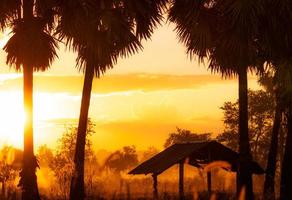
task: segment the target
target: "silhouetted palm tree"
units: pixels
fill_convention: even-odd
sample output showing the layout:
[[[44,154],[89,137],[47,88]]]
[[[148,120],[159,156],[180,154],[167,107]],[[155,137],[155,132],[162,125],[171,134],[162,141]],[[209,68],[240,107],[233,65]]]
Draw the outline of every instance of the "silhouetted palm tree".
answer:
[[[35,172],[38,165],[36,158],[34,155],[33,142],[33,72],[46,70],[56,56],[55,48],[58,46],[50,33],[50,29],[52,26],[53,19],[51,10],[44,10],[39,8],[40,0],[35,1],[31,0],[1,0],[0,5],[0,23],[2,29],[7,28],[12,29],[13,34],[4,48],[7,53],[7,64],[14,67],[18,71],[23,71],[23,79],[24,107],[26,120],[24,130],[24,144],[23,163],[22,170],[20,174],[21,178],[19,184],[22,188],[22,199],[27,200],[40,199],[37,184],[37,180]]]
[[[256,69],[257,56],[257,48],[256,44],[258,33],[258,21],[261,10],[261,6],[259,0],[250,1],[234,0],[207,0],[203,1],[183,0],[172,0],[169,15],[169,19],[176,24],[176,30],[181,41],[187,46],[187,51],[193,58],[196,54],[201,62],[208,57],[209,67],[212,72],[220,72],[224,77],[233,76],[238,76],[239,82],[239,150],[240,156],[238,174],[238,193],[244,186],[246,189],[246,199],[253,199],[252,180],[252,176],[249,165],[252,158],[250,151],[248,128],[248,118],[247,114],[248,104],[247,91],[248,87],[247,82],[247,71]]]
[[[291,162],[292,152],[292,99],[292,63],[290,59],[285,62],[283,62],[277,66],[277,71],[278,75],[276,76],[277,80],[277,87],[279,90],[280,99],[281,103],[280,106],[282,107],[287,119],[287,133],[284,152],[284,155],[282,163],[281,175],[280,192],[280,200],[292,199],[292,190],[291,192],[292,183],[291,179],[292,173],[292,166]],[[270,189],[268,192],[273,191],[271,190],[275,188],[267,188]],[[267,169],[267,173],[271,173]]]
[[[166,0],[97,0],[89,0],[85,1],[79,0],[74,1],[64,1],[60,6],[59,13],[60,17],[57,30],[61,39],[66,41],[67,45],[78,54],[77,61],[78,68],[85,73],[81,104],[74,163],[75,163],[75,172],[72,178],[70,192],[70,199],[80,200],[84,199],[84,154],[86,131],[92,86],[94,76],[100,77],[100,75],[104,73],[116,63],[119,56],[127,56],[132,54],[142,48],[140,40],[149,38],[155,27],[162,17],[162,8]]]
[[[274,96],[275,102],[276,104],[273,125],[271,138],[266,170],[263,194],[264,199],[269,200],[274,200],[276,199],[275,192],[275,176],[277,164],[278,145],[279,141],[279,134],[282,122],[283,104],[281,101],[281,97],[279,93],[279,89],[277,86],[276,81],[276,77],[280,75],[279,73],[275,73],[273,68],[272,68],[267,72],[265,73],[260,77],[259,82],[266,90],[268,92],[272,95]]]
[[[280,106],[286,114],[287,120],[287,133],[285,149],[281,172],[281,188],[280,199],[292,199],[292,179],[290,178],[292,175],[292,164],[290,160],[292,156],[292,94],[291,90],[292,78],[292,30],[291,26],[292,22],[292,15],[291,11],[292,7],[292,2],[284,0],[263,0],[265,13],[262,23],[261,29],[262,33],[259,42],[261,50],[263,53],[266,60],[274,67],[276,76],[275,77],[275,82],[280,102]],[[271,180],[267,184],[265,190],[271,193],[271,199],[275,198],[273,191],[274,189]],[[267,171],[267,175],[271,173],[268,165]]]

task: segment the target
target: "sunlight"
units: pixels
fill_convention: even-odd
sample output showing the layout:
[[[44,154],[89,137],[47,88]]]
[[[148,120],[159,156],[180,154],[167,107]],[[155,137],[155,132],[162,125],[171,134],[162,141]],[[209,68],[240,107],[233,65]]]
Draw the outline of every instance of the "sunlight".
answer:
[[[5,145],[11,145],[18,148],[23,149],[23,129],[25,121],[25,116],[23,106],[23,94],[21,90],[14,90],[10,92],[0,92],[0,146]],[[49,93],[35,92],[34,95],[34,136],[36,148],[38,147],[39,143],[45,143],[49,141],[48,135],[43,132],[55,132],[50,129],[52,131],[45,130],[48,125],[44,121],[51,120],[61,118],[68,118],[70,113],[65,105],[66,101],[60,101],[68,95],[53,95]],[[1,86],[1,79],[0,84]]]
[[[1,49],[5,46],[8,41],[10,37],[10,32],[11,31],[7,30],[2,33],[0,33],[0,47]]]
[[[21,99],[21,95],[19,93],[15,92],[5,92],[0,94],[1,97],[0,102],[1,106],[0,107],[1,112],[0,117],[1,124],[0,129],[0,145],[5,145],[3,144],[12,145],[18,148],[22,148],[23,140],[23,128],[25,115],[24,114],[23,108],[21,103],[22,102],[18,100]]]

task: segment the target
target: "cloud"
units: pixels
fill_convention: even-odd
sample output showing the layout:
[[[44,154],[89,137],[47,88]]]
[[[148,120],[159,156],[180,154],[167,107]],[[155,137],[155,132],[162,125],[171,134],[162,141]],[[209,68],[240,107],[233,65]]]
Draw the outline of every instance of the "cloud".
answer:
[[[220,76],[204,75],[166,75],[144,74],[125,74],[121,75],[113,75],[101,77],[100,79],[95,79],[93,83],[93,93],[98,93],[105,94],[115,92],[136,91],[138,90],[147,92],[150,91],[166,90],[187,89],[193,89],[210,84],[222,83],[223,81]],[[83,76],[46,76],[36,75],[34,79],[34,85],[35,91],[43,92],[62,93],[81,94],[83,83]],[[0,90],[22,90],[22,77],[16,78],[8,79],[2,82],[0,86]],[[235,81],[229,80],[223,82],[233,82]]]

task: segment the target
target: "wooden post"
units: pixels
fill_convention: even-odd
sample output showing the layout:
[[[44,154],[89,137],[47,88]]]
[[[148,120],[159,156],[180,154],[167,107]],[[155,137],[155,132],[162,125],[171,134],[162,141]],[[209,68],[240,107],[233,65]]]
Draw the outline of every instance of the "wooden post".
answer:
[[[153,199],[157,200],[158,198],[158,188],[157,187],[158,183],[157,178],[157,174],[152,174],[153,182]]]
[[[238,166],[236,174],[236,194],[237,198],[239,198],[241,190],[239,182],[239,172],[240,174],[239,168],[239,164],[238,162]]]
[[[207,174],[207,179],[208,191],[208,195],[211,196],[212,192],[212,182],[211,171],[208,171]]]
[[[207,181],[208,193],[209,197],[211,196],[212,192],[212,179],[211,168],[209,168],[207,172]],[[208,163],[209,165],[212,161],[212,159],[210,149],[208,149]]]
[[[184,199],[184,160],[182,160],[179,164],[179,199],[182,200]]]

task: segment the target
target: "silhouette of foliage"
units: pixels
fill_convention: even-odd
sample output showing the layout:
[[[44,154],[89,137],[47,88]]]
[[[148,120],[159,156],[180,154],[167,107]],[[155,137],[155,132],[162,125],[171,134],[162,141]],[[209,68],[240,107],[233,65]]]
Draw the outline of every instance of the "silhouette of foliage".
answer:
[[[264,167],[266,163],[266,157],[269,150],[270,140],[274,116],[275,102],[274,97],[269,93],[263,90],[253,91],[250,90],[248,94],[249,94],[249,110],[248,108],[249,116],[249,133],[251,148],[254,158],[260,162]],[[223,119],[224,125],[224,132],[217,136],[217,140],[225,144],[232,149],[236,151],[238,150],[238,101],[234,103],[230,102],[225,102],[223,106],[219,109],[223,110],[224,115]]]
[[[116,173],[120,174],[121,172],[129,169],[137,165],[138,163],[138,157],[135,146],[126,146],[119,150],[114,152],[106,159],[104,164],[104,168],[107,168],[111,170],[115,173]]]
[[[47,145],[43,145],[38,148],[38,151],[37,158],[40,166],[44,166],[47,167],[53,162],[54,156],[53,152],[49,147],[48,149]]]
[[[68,199],[70,184],[71,178],[74,171],[74,161],[73,163],[74,157],[75,147],[77,135],[77,128],[71,125],[65,127],[65,131],[62,136],[58,141],[58,145],[53,155],[46,147],[42,147],[39,152],[40,162],[48,163],[49,168],[53,171],[55,176],[57,180],[57,183],[61,192],[60,195],[63,195],[63,198]],[[86,133],[88,137],[86,137],[85,160],[86,174],[85,172],[85,182],[87,182],[86,180],[89,180],[93,173],[96,173],[96,170],[92,173],[92,166],[98,170],[98,165],[96,157],[92,148],[92,144],[90,136],[92,136],[95,132],[94,127],[95,129],[95,124],[89,119]],[[41,157],[46,156],[46,159]]]
[[[189,130],[177,128],[176,132],[172,133],[170,133],[164,145],[165,149],[166,148],[174,144],[179,143],[195,142],[202,141],[206,141],[211,140],[211,133],[194,133]]]
[[[17,177],[21,167],[20,162],[21,164],[21,160],[17,160],[19,159],[19,151],[9,146],[5,146],[1,149],[0,154],[0,183],[2,184],[2,188],[1,192],[0,197],[4,199],[8,198],[9,195],[7,191],[7,185],[14,186],[14,182]]]

